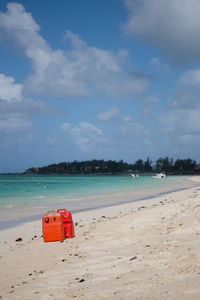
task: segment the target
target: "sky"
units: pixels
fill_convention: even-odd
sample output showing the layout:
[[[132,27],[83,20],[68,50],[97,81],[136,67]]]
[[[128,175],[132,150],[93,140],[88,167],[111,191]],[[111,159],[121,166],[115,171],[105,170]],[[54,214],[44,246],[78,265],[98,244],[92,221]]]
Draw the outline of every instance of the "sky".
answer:
[[[200,20],[200,0],[194,0],[77,0],[20,0],[16,2],[1,0],[0,5],[0,172],[22,172],[29,168],[67,161],[99,159],[123,160],[133,164],[138,159],[145,159],[149,157],[153,161],[160,157],[191,158],[200,161]]]

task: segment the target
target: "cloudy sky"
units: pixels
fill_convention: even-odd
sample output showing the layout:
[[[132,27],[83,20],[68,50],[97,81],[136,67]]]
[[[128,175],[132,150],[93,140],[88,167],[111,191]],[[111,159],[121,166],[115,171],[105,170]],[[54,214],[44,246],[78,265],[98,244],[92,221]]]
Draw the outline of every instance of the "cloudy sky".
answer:
[[[189,157],[200,162],[200,17],[200,0],[194,0],[80,0],[42,0],[22,0],[15,2],[0,0],[0,172],[19,172],[33,166],[40,166],[65,161],[92,159],[109,159],[133,162],[139,158],[146,159],[148,155],[153,160],[162,157],[185,158]]]

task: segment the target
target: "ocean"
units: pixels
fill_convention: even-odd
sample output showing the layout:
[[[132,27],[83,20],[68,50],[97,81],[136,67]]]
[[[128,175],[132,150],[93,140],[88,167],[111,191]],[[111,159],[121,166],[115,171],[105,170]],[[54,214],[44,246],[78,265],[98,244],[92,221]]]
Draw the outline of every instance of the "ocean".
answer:
[[[36,174],[26,175],[15,174],[13,175],[0,175],[0,209],[1,211],[0,222],[6,220],[28,218],[28,216],[41,217],[47,210],[59,208],[66,208],[74,212],[101,207],[136,201],[158,195],[158,194],[183,188],[187,185],[191,187],[191,182],[187,181],[187,176],[168,176],[164,179],[154,179],[150,176],[141,176],[138,178],[133,178],[129,175],[34,175]]]

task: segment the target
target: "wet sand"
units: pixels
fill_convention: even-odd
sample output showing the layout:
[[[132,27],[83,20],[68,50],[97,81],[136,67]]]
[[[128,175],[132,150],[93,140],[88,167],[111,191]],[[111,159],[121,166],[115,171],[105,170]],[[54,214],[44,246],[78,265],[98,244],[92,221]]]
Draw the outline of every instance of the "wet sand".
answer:
[[[1,269],[0,276],[0,299],[54,299],[58,300],[71,299],[148,299],[154,300],[167,299],[196,300],[200,298],[200,177],[194,177],[199,186],[163,195],[147,200],[73,214],[76,236],[72,239],[67,239],[63,242],[44,243],[42,238],[41,221],[30,222],[19,226],[0,231],[0,265]],[[21,241],[15,242],[20,237]]]

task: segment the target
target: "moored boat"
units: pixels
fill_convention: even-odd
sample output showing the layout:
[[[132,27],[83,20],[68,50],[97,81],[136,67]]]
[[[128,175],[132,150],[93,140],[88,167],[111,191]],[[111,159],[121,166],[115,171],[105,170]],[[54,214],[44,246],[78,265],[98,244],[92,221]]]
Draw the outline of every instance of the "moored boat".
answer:
[[[152,178],[157,179],[162,179],[166,177],[166,174],[162,172],[163,173],[154,174],[156,175],[152,176]]]

